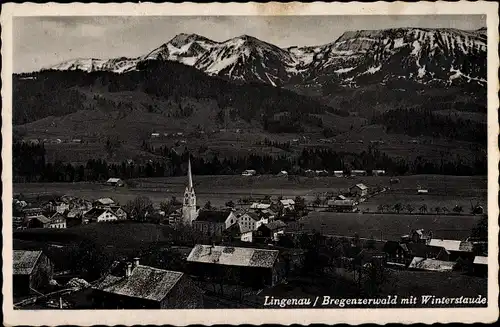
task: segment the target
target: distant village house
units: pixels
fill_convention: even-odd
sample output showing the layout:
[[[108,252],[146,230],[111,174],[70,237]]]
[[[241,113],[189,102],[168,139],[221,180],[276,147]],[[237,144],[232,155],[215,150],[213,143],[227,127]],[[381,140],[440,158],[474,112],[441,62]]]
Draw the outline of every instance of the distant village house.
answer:
[[[229,211],[205,210],[200,210],[199,214],[192,224],[194,229],[200,231],[206,235],[212,235],[221,236],[224,230],[225,230],[238,221],[238,219],[233,212]]]
[[[360,197],[366,197],[368,194],[368,187],[365,185],[361,183],[359,183],[349,188],[350,193],[355,196]]]
[[[256,171],[254,170],[246,170],[242,172],[242,176],[246,176],[247,177],[256,175]]]
[[[106,183],[108,185],[116,187],[121,187],[125,185],[124,181],[119,178],[109,178]]]
[[[88,211],[89,212],[84,213],[83,218],[85,222],[106,222],[115,221],[119,220],[117,216],[110,209],[102,208],[94,208]]]

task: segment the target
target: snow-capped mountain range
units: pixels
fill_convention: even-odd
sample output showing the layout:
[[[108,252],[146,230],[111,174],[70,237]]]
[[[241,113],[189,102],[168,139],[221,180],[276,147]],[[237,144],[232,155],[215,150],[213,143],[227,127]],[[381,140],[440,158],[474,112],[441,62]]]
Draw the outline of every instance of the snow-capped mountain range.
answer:
[[[135,70],[139,62],[152,59],[174,61],[196,68],[210,75],[214,75],[240,82],[260,82],[276,86],[283,86],[289,84],[314,84],[335,83],[346,86],[355,86],[366,81],[382,83],[386,81],[403,79],[425,84],[432,83],[448,85],[472,83],[482,85],[486,85],[486,72],[487,50],[486,29],[467,31],[451,29],[405,28],[346,32],[334,42],[317,46],[281,48],[248,35],[239,36],[223,42],[217,42],[195,34],[179,34],[171,40],[143,56],[137,58],[95,59],[76,59],[64,62],[48,69],[60,70],[109,71],[120,73]]]

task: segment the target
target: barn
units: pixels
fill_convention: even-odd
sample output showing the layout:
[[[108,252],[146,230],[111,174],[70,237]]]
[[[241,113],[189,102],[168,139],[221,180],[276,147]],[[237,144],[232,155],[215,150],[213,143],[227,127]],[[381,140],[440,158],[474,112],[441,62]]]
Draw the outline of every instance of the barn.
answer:
[[[225,282],[229,284],[241,284],[254,287],[272,286],[276,285],[282,281],[284,274],[284,267],[278,250],[273,250],[249,248],[226,246],[202,245],[198,244],[192,250],[187,259],[192,275],[209,278],[214,277],[216,278],[225,277]]]
[[[13,293],[16,295],[27,295],[33,293],[38,293],[49,285],[49,281],[53,278],[53,264],[45,254],[41,251],[36,251],[14,250],[13,253]]]

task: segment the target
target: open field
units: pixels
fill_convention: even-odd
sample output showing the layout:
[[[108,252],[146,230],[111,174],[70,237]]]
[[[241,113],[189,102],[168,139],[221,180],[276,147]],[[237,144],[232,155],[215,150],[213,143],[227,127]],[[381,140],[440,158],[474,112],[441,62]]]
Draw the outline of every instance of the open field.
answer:
[[[316,196],[330,192],[335,194],[347,191],[349,187],[357,183],[364,183],[369,187],[383,186],[388,188],[390,177],[356,177],[352,178],[318,177],[311,178],[305,177],[290,178],[265,175],[250,177],[245,177],[237,175],[203,176],[194,176],[194,181],[198,204],[202,205],[208,201],[217,206],[223,206],[229,199],[236,203],[239,198],[252,197],[262,197],[266,195],[289,197],[302,196],[311,202]],[[414,207],[426,203],[430,212],[435,205],[447,206],[450,211],[456,204],[463,206],[464,212],[468,212],[470,201],[479,202],[486,210],[487,188],[487,180],[485,176],[462,177],[434,175],[400,176],[400,184],[391,185],[392,189],[387,192],[374,196],[361,205],[362,209],[376,210],[379,204],[393,205],[400,202],[404,205],[411,203]],[[111,197],[123,204],[139,195],[149,197],[157,205],[162,201],[169,199],[173,196],[181,199],[187,182],[187,177],[170,177],[166,178],[146,178],[133,180],[134,187],[114,188],[105,185],[94,183],[14,183],[14,194],[22,193],[29,198],[34,198],[38,195],[49,194],[66,194],[91,199],[103,197]],[[416,195],[418,185],[429,189],[429,194],[425,196]]]
[[[363,238],[368,238],[372,237],[376,239],[391,240],[398,240],[402,235],[407,234],[413,229],[418,229],[422,228],[428,231],[432,230],[435,238],[462,239],[470,236],[471,230],[477,223],[480,219],[480,216],[423,215],[415,214],[411,215],[403,214],[370,214],[318,212],[312,212],[307,216],[302,218],[299,222],[303,231],[319,231],[323,234],[329,235],[348,236],[352,236],[356,233]]]

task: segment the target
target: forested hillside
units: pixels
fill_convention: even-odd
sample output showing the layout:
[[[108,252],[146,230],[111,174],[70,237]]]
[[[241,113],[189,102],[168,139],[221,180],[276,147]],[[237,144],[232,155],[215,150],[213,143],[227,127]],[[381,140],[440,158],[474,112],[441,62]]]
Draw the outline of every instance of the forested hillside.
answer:
[[[272,118],[276,113],[286,112],[295,119],[310,113],[323,113],[327,111],[346,116],[347,112],[323,105],[313,99],[285,90],[262,84],[237,85],[216,77],[211,77],[193,68],[174,62],[148,61],[140,64],[140,71],[134,71],[123,74],[101,71],[89,73],[81,71],[46,71],[30,74],[29,79],[22,75],[14,75],[14,104],[14,124],[24,124],[50,116],[61,116],[81,110],[89,109],[85,102],[85,98],[76,88],[104,87],[110,92],[121,92],[128,91],[144,93],[152,97],[157,97],[165,99],[177,99],[181,97],[189,97],[197,99],[212,99],[216,101],[220,109],[231,107],[235,109],[240,117],[247,121],[254,119],[262,121],[262,117]]]

